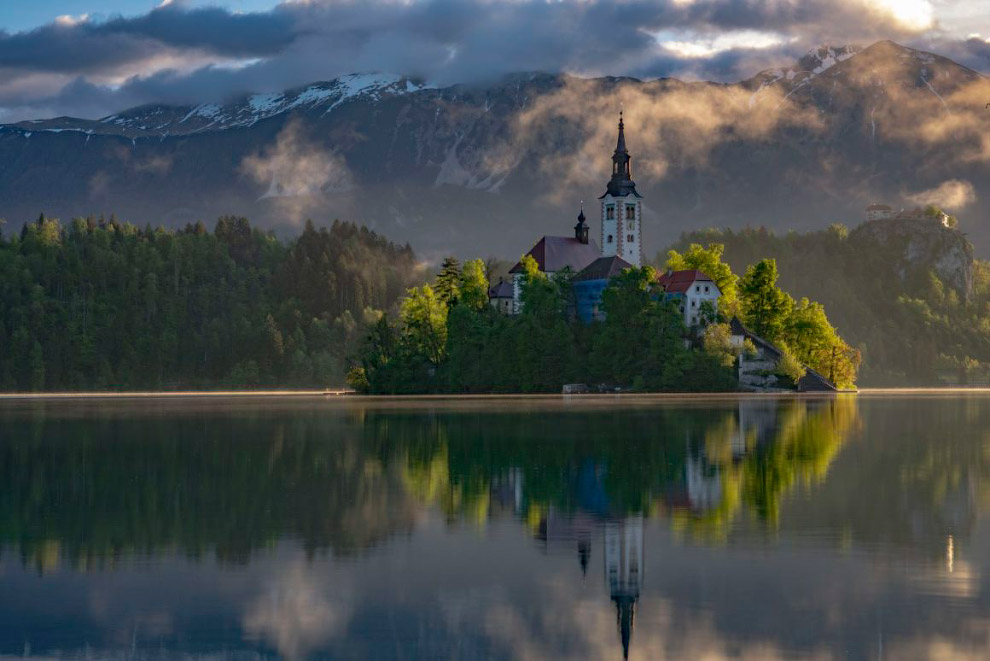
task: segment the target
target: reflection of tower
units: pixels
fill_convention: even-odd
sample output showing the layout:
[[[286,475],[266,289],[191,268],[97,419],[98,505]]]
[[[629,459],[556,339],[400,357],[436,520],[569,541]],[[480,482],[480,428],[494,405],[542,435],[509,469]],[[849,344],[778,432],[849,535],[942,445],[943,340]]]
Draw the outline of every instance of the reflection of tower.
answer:
[[[496,475],[492,477],[489,488],[490,501],[491,505],[510,510],[518,514],[523,511],[523,494],[524,476],[519,468],[511,468],[508,472]]]
[[[716,508],[722,501],[722,482],[719,468],[709,464],[701,458],[697,458],[689,455],[685,467],[688,498],[691,508],[696,511],[704,511]]]
[[[578,543],[578,549],[579,561],[582,571],[582,575],[586,576],[591,554],[591,541],[586,533],[579,536]]]
[[[643,548],[643,520],[641,516],[633,516],[617,521],[611,521],[605,524],[605,568],[610,590],[610,595],[617,608],[617,622],[623,648],[623,658],[628,658],[629,646],[633,624],[635,606],[639,596],[642,582]]]

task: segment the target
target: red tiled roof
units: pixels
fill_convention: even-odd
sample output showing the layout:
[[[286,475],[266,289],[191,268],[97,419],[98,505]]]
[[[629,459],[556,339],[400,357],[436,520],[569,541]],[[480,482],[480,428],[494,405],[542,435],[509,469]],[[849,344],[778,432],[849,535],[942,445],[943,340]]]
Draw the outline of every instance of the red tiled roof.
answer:
[[[658,282],[664,289],[667,293],[685,293],[697,281],[708,282],[712,282],[711,278],[699,270],[678,270],[680,271],[665,272],[658,277]]]
[[[579,272],[600,256],[600,250],[594,241],[585,244],[573,237],[545,236],[527,253],[535,259],[539,267],[540,271],[554,273],[569,265],[573,271]],[[519,273],[523,271],[521,263],[517,263],[509,273]]]

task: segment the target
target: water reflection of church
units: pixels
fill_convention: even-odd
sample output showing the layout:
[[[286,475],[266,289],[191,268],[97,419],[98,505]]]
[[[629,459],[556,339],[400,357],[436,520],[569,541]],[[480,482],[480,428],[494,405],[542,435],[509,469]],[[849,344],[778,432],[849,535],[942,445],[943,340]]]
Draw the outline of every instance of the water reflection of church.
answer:
[[[604,552],[604,574],[617,614],[617,622],[624,658],[628,657],[636,605],[640,595],[643,577],[644,545],[643,534],[644,520],[641,515],[615,516],[603,482],[606,472],[602,465],[589,460],[582,463],[572,484],[577,507],[574,511],[564,513],[552,507],[542,514],[534,533],[547,552],[562,550],[572,552],[576,548],[582,574],[586,576],[592,559],[592,548],[594,539],[601,539]],[[491,483],[491,504],[504,509],[510,509],[522,516],[524,509],[523,488],[524,475],[517,469],[512,469]]]
[[[601,543],[604,577],[616,614],[616,624],[624,658],[628,657],[637,607],[644,581],[644,515],[640,512],[631,512],[610,496],[607,489],[608,468],[605,461],[589,458],[577,463],[570,476],[566,500],[572,506],[565,508],[551,506],[542,512],[532,532],[547,553],[576,553],[584,577],[593,563],[593,547]],[[706,454],[706,444],[687,439],[684,460],[679,477],[670,481],[654,502],[669,511],[687,511],[699,516],[719,507],[724,499],[721,476],[726,464],[714,460]],[[723,458],[731,464],[741,461],[748,452],[773,441],[778,427],[778,402],[771,400],[743,400],[728,417],[733,423],[724,429],[728,456]],[[525,475],[516,467],[491,482],[490,505],[522,516],[526,514]]]

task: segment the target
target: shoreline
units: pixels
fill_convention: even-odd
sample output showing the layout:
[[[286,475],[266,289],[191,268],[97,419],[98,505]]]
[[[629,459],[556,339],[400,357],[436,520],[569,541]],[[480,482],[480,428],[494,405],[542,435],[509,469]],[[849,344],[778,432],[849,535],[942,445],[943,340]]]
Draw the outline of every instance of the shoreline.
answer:
[[[857,391],[822,392],[781,392],[767,393],[733,392],[597,393],[566,394],[556,393],[429,394],[387,395],[363,395],[347,389],[305,390],[258,390],[182,391],[62,392],[40,393],[0,393],[0,401],[116,400],[127,399],[147,400],[156,399],[240,399],[263,398],[341,398],[370,401],[399,400],[411,401],[549,399],[575,400],[580,399],[592,400],[643,399],[672,400],[774,398],[817,398],[856,395],[867,396],[909,396],[990,395],[990,387],[909,387],[905,388],[864,388]]]

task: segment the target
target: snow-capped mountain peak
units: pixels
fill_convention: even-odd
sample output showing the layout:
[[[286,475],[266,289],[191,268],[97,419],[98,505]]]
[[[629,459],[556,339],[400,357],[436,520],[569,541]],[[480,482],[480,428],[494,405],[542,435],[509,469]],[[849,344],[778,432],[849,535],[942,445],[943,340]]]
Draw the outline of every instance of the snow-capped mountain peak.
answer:
[[[358,98],[371,101],[418,92],[433,86],[402,76],[382,73],[348,74],[339,78],[286,91],[248,94],[224,104],[211,102],[190,106],[145,105],[92,122],[64,118],[39,122],[31,130],[42,131],[84,130],[88,133],[117,133],[129,137],[179,135],[251,126],[260,121],[294,110],[318,111],[326,114]],[[87,124],[85,130],[76,125]]]
[[[798,70],[817,75],[837,64],[851,57],[860,51],[860,47],[848,45],[839,47],[825,45],[807,52],[798,62]]]

